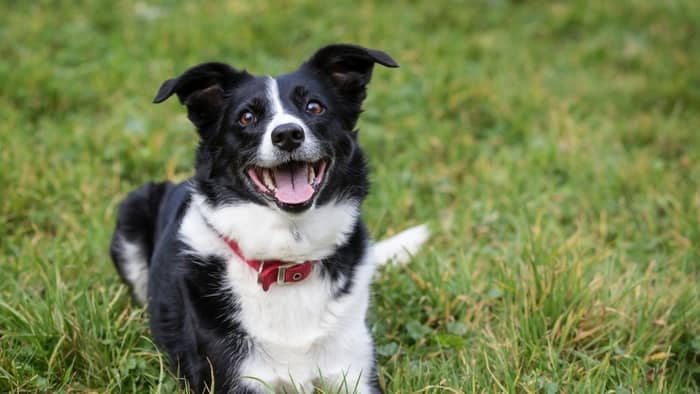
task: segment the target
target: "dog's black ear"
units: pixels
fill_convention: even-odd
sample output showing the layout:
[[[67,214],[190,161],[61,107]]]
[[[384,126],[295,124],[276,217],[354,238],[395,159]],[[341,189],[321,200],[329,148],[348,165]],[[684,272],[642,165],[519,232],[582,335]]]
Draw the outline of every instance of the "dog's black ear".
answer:
[[[333,44],[320,49],[307,62],[311,67],[327,75],[335,86],[343,93],[358,95],[354,97],[360,102],[366,97],[366,85],[370,82],[374,64],[377,63],[387,67],[398,67],[397,63],[389,55],[382,51],[364,48],[359,46],[347,44]]]
[[[247,72],[236,70],[227,64],[215,62],[210,62],[198,65],[191,68],[178,77],[166,80],[161,86],[154,99],[153,103],[160,103],[166,100],[173,94],[177,94],[181,103],[187,106],[188,117],[200,131],[205,127],[217,120],[221,112],[224,100],[224,92],[250,76]]]

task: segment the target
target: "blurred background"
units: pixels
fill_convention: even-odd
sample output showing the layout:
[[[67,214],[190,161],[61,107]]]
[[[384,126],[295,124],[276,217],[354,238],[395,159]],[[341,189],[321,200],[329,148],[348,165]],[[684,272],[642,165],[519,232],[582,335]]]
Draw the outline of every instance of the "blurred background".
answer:
[[[133,188],[151,179],[183,180],[190,176],[197,136],[176,99],[157,106],[150,103],[161,82],[202,61],[221,60],[259,75],[291,71],[325,43],[347,42],[387,51],[402,67],[397,69],[376,68],[358,128],[372,168],[373,190],[364,207],[364,216],[376,238],[425,221],[435,232],[429,246],[405,268],[387,268],[378,275],[370,324],[378,346],[381,381],[388,392],[697,392],[700,388],[700,300],[697,293],[700,267],[700,3],[696,1],[376,1],[264,1],[154,2],[68,1],[3,2],[0,26],[0,391],[174,392],[179,386],[149,339],[145,312],[132,304],[108,257],[108,245],[119,200]]]

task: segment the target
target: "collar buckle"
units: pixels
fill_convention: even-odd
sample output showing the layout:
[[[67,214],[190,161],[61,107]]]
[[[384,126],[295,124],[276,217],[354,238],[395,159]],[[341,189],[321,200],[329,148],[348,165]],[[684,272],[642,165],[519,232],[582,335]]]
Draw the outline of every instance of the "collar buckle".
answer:
[[[308,277],[312,270],[312,265],[315,261],[306,261],[302,263],[287,263],[279,266],[277,272],[277,279],[276,283],[279,285],[290,285],[302,281]]]
[[[287,280],[287,271],[293,267],[300,264],[294,263],[289,263],[278,266],[277,277],[276,283],[279,285],[288,285],[300,280],[303,279],[303,274],[299,272],[295,272],[291,273],[290,277],[291,281]]]

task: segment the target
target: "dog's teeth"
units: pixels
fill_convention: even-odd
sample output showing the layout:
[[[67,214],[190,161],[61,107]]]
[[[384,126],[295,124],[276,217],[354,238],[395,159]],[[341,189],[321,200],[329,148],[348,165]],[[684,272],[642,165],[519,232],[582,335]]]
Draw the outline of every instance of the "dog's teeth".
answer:
[[[274,183],[271,177],[269,169],[263,169],[262,174],[263,172],[263,180],[266,186],[269,190],[274,191],[276,188]]]
[[[306,167],[308,167],[308,180],[309,184],[313,184],[313,183],[315,180],[316,176],[315,171],[313,167],[314,166],[310,164]]]

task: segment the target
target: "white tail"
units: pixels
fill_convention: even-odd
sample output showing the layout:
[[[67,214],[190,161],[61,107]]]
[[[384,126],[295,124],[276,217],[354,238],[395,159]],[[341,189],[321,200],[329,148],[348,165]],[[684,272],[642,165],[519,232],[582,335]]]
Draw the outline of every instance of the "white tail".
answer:
[[[387,239],[380,241],[373,245],[371,251],[374,262],[378,265],[382,265],[390,262],[393,264],[403,264],[410,261],[411,257],[416,254],[422,245],[429,237],[430,233],[426,225],[422,224],[408,229]]]

